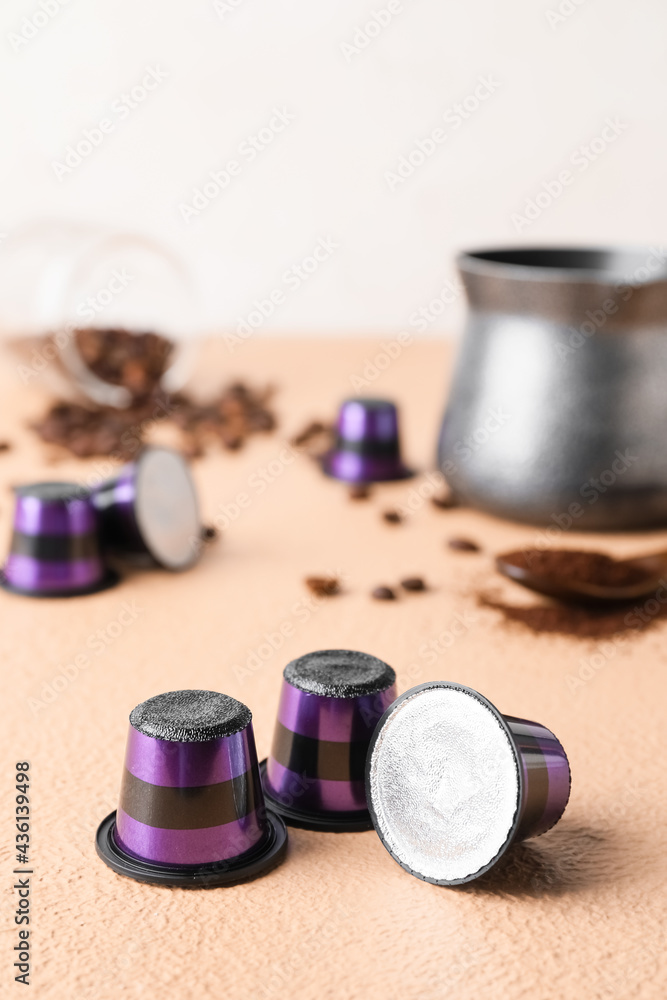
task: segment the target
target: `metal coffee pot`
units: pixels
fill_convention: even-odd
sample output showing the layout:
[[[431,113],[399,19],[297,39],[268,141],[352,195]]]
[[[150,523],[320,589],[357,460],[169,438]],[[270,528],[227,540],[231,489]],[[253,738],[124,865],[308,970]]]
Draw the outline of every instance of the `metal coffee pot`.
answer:
[[[469,315],[439,440],[439,466],[455,494],[467,504],[504,518],[553,527],[557,531],[571,529],[613,530],[654,526],[667,522],[667,246],[642,249],[512,249],[462,253],[457,262],[469,304]]]

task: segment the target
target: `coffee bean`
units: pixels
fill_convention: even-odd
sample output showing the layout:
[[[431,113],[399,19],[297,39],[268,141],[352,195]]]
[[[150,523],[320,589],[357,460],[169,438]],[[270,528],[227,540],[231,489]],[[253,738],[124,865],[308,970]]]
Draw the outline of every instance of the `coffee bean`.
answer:
[[[237,433],[229,433],[223,427],[219,433],[220,440],[227,449],[233,451],[242,448],[244,443],[244,439],[242,435]]]
[[[465,552],[476,552],[480,551],[479,545],[473,541],[463,538],[453,538],[448,540],[448,547],[456,551]]]
[[[170,363],[175,347],[174,343],[152,332],[133,332],[122,329],[83,328],[75,331],[75,342],[83,361],[96,376],[105,382],[123,386],[128,389],[135,400],[153,395]]]
[[[354,484],[349,487],[349,498],[353,500],[360,500],[367,499],[371,493],[370,487],[366,484]]]
[[[200,536],[202,541],[206,542],[210,542],[218,538],[219,533],[216,527],[209,525],[205,525],[201,527]]]
[[[205,454],[204,449],[201,444],[192,438],[187,438],[182,450],[184,455],[188,460],[192,460],[200,458]]]
[[[0,441],[0,453],[5,452],[11,449],[11,444],[7,441]]]
[[[302,430],[292,438],[290,443],[293,447],[302,451],[309,457],[316,460],[321,458],[333,447],[336,435],[334,426],[318,420],[312,420]]]
[[[385,522],[391,524],[395,525],[399,524],[403,522],[403,518],[399,512],[394,510],[389,510],[384,512],[383,512],[382,516]]]
[[[446,493],[438,495],[432,497],[431,500],[432,505],[439,509],[447,510],[455,508],[459,506],[458,500],[456,498],[452,493]]]
[[[427,587],[423,579],[418,577],[411,577],[401,580],[401,585],[406,591],[413,592],[420,592],[425,591]]]
[[[315,420],[308,423],[303,430],[293,437],[291,442],[294,447],[299,447],[309,442],[314,437],[326,431],[325,423]]]
[[[340,583],[338,579],[334,577],[307,577],[305,580],[306,585],[315,596],[322,597],[328,597],[336,595],[340,593]]]
[[[88,434],[77,432],[71,436],[67,444],[70,451],[78,457],[82,458],[89,457],[95,454],[96,452],[94,443],[95,439],[93,434]]]
[[[386,586],[378,586],[372,591],[371,596],[377,600],[396,600],[396,595],[394,590]]]

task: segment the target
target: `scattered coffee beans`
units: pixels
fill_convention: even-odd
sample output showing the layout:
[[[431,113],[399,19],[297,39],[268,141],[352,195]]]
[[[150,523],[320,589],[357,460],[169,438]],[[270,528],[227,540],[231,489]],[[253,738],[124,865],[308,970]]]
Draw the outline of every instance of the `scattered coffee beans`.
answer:
[[[352,500],[361,500],[368,499],[371,494],[370,486],[366,484],[355,484],[349,487],[349,498]]]
[[[210,525],[204,525],[201,529],[200,536],[202,541],[206,542],[210,542],[216,540],[219,535],[218,529],[214,526]]]
[[[154,334],[136,334],[114,330],[79,331],[80,349],[90,367],[100,378],[123,385],[132,394],[133,402],[123,410],[89,404],[56,402],[34,427],[42,440],[62,446],[79,457],[110,456],[122,460],[132,459],[144,444],[147,430],[158,422],[169,421],[181,428],[183,453],[192,458],[200,456],[210,441],[230,450],[239,449],[251,434],[272,431],[277,421],[268,406],[274,389],[256,390],[241,382],[235,382],[223,390],[218,397],[204,404],[197,402],[184,392],[167,396],[160,388],[160,379],[166,367],[173,345]]]
[[[89,369],[101,380],[128,389],[135,400],[149,397],[155,393],[170,362],[174,347],[172,342],[152,332],[136,333],[121,329],[86,328],[75,331],[76,344],[82,359]]]
[[[431,497],[431,501],[432,505],[439,509],[445,510],[452,509],[459,506],[459,503],[453,494],[448,492]]]
[[[340,581],[334,577],[306,577],[305,582],[310,591],[316,596],[321,597],[328,597],[336,595],[340,593]]]
[[[423,579],[419,577],[412,577],[401,580],[401,587],[408,592],[421,592],[426,591],[427,587]]]
[[[462,552],[479,552],[480,548],[478,544],[466,538],[453,538],[448,540],[448,545],[450,549]]]
[[[396,594],[392,588],[385,586],[378,586],[372,591],[371,596],[377,600],[396,600]]]
[[[387,511],[383,512],[382,516],[385,522],[389,524],[395,525],[403,523],[403,517],[398,511],[392,510]]]
[[[8,451],[11,449],[11,444],[7,441],[0,441],[0,453]]]
[[[291,439],[292,446],[300,450],[313,459],[321,458],[332,448],[335,442],[335,429],[333,425],[317,420],[312,420],[300,432]]]

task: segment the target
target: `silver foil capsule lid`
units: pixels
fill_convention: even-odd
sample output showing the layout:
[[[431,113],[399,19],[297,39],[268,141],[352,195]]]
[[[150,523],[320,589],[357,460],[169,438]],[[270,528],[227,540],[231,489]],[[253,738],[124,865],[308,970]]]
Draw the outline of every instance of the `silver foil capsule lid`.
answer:
[[[545,832],[561,817],[570,793],[570,774],[566,754],[553,733],[537,723],[502,715],[486,698],[470,688],[448,682],[430,682],[407,691],[390,706],[375,730],[367,757],[366,784],[369,809],[376,830],[388,852],[404,869],[423,880],[446,886],[471,881],[493,866],[513,841]]]

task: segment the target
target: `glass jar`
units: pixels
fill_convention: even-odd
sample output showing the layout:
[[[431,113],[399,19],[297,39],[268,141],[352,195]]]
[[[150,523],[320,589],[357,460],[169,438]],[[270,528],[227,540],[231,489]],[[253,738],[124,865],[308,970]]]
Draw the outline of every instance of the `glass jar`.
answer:
[[[76,223],[48,222],[26,225],[6,239],[0,248],[0,333],[25,359],[29,344],[35,357],[35,338],[51,337],[50,352],[43,350],[37,356],[60,362],[56,365],[36,365],[35,373],[47,367],[63,370],[81,394],[101,405],[124,408],[133,401],[129,389],[103,381],[87,367],[78,349],[76,332],[80,329],[122,329],[138,333],[151,331],[172,341],[176,345],[161,384],[166,393],[182,388],[192,371],[197,352],[195,337],[199,330],[198,301],[192,277],[182,261],[168,247],[140,235]]]

